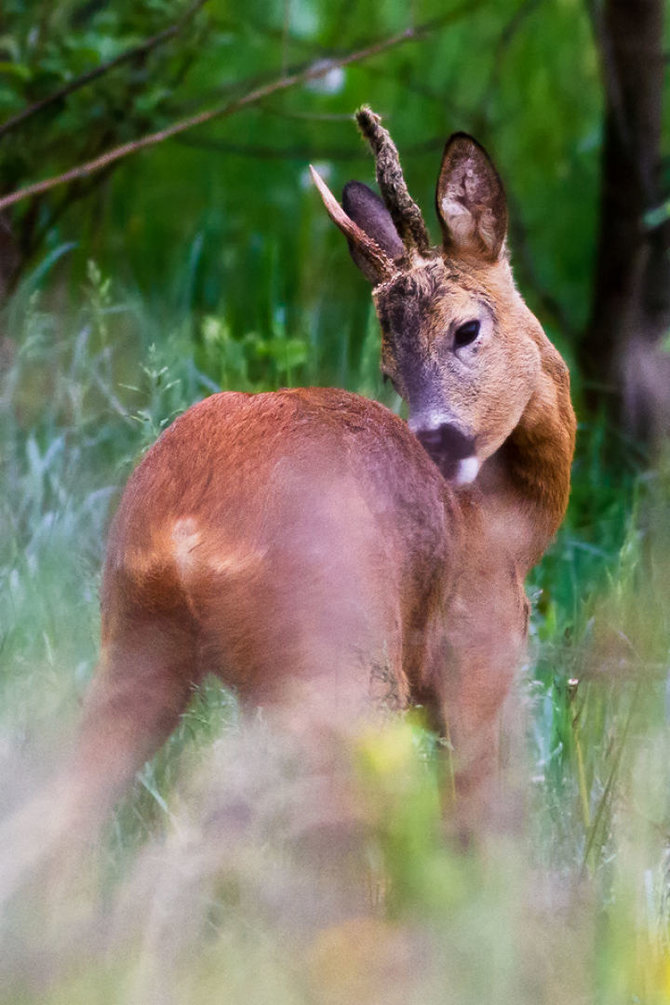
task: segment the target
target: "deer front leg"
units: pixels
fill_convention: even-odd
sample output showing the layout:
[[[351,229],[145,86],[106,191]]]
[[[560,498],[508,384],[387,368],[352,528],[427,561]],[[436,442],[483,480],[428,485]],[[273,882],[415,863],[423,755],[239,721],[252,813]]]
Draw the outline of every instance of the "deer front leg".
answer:
[[[497,820],[509,817],[506,801],[507,793],[500,780],[500,747],[503,713],[523,655],[527,628],[528,604],[520,583],[515,581],[505,590],[492,589],[488,598],[481,597],[481,607],[466,609],[461,599],[450,613],[456,626],[449,639],[450,656],[442,687],[442,707],[450,762],[447,783],[455,797],[453,813],[457,832],[469,836]]]

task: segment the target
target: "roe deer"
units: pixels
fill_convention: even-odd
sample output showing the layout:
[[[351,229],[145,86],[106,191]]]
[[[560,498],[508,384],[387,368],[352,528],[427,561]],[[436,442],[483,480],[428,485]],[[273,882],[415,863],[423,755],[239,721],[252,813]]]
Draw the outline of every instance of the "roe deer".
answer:
[[[465,797],[491,776],[499,714],[520,659],[529,613],[522,581],[559,526],[567,504],[575,430],[567,367],[514,286],[506,248],[507,210],[501,182],[485,151],[465,133],[452,135],[443,154],[436,199],[443,245],[432,248],[420,211],[407,192],[395,147],[377,115],[366,107],[357,112],[358,125],[374,151],[382,199],[358,181],[345,186],[342,208],[313,171],[328,213],[347,238],[353,258],[370,282],[382,333],[381,367],[409,407],[408,424],[374,401],[338,389],[306,388],[259,394],[219,393],[191,407],[164,432],[130,477],[111,529],[102,590],[102,643],[99,669],[87,698],[75,774],[90,799],[107,805],[174,728],[196,682],[213,671],[249,706],[262,705],[312,722],[352,721],[379,705],[401,710],[413,702],[425,707],[432,726],[454,746],[457,790]]]

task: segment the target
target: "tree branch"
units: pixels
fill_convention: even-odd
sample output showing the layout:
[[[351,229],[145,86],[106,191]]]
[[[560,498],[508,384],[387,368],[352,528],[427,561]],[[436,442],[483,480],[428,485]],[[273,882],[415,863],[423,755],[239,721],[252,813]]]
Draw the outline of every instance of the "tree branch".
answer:
[[[238,99],[221,103],[197,114],[176,122],[165,128],[119,146],[94,159],[69,170],[60,175],[31,184],[0,198],[0,211],[23,200],[42,193],[62,184],[86,177],[129,155],[162,142],[167,139],[217,118],[227,117],[241,109],[260,102],[270,96],[290,88],[298,84],[324,76],[334,68],[341,67],[366,59],[405,42],[420,41],[427,29],[420,27],[416,29],[408,29],[392,37],[376,42],[345,56],[312,62],[303,69],[283,76],[255,89]]]
[[[175,23],[147,40],[82,75],[39,101],[24,109],[0,125],[0,139],[32,117],[51,105],[63,99],[117,67],[138,57],[145,55],[162,44],[174,37],[208,0],[196,0]]]

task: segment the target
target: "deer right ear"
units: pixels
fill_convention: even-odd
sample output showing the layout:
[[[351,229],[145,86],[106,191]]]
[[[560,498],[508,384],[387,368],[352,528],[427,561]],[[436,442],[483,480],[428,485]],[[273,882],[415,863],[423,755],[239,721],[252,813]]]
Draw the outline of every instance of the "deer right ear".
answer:
[[[464,133],[456,133],[446,143],[436,193],[436,208],[443,234],[445,252],[450,255],[477,257],[493,263],[500,257],[506,237],[508,221],[507,205],[502,183],[487,153],[473,138]]]
[[[320,194],[329,216],[347,238],[355,262],[371,282],[376,285],[389,279],[399,271],[393,261],[395,244],[387,225],[383,227],[373,226],[380,218],[371,212],[371,201],[367,200],[365,212],[358,213],[361,225],[342,208],[314,168],[310,165],[311,176]],[[403,246],[388,213],[382,203],[381,208],[388,217],[388,221],[402,252]],[[368,194],[374,201],[377,197],[369,189]],[[373,233],[367,232],[368,223]],[[356,204],[363,201],[355,198]]]

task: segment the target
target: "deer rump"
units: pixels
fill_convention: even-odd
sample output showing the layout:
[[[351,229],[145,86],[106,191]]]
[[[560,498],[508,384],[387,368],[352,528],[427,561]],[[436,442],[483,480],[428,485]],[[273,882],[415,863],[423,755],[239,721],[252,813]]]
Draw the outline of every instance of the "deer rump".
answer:
[[[376,703],[401,709],[436,685],[428,669],[439,656],[427,657],[431,646],[441,648],[450,583],[445,570],[458,568],[458,509],[451,489],[404,422],[380,404],[343,391],[313,388],[254,395],[221,392],[192,407],[163,434],[131,477],[111,530],[103,584],[102,668],[117,679],[126,663],[137,688],[139,672],[126,650],[168,651],[188,672],[171,675],[175,685],[195,683],[213,671],[251,705],[295,699],[295,690],[308,692],[333,714],[357,715]],[[158,655],[148,677],[165,674]]]

